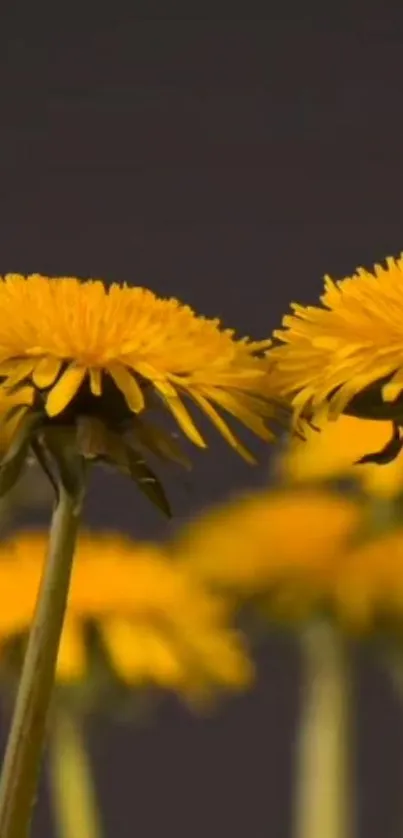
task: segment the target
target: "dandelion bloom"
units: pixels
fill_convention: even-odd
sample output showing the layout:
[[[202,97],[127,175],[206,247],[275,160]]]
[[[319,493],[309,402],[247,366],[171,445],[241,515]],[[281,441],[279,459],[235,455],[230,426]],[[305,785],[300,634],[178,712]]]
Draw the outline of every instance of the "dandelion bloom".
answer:
[[[79,540],[57,666],[57,683],[72,684],[82,681],[91,671],[91,644],[87,644],[88,628],[96,632],[104,657],[120,680],[131,686],[152,684],[188,695],[220,688],[240,689],[248,685],[251,675],[251,667],[238,634],[228,626],[227,609],[222,600],[212,595],[183,567],[175,567],[155,545],[133,543],[130,539],[114,534],[94,534],[84,533]],[[43,532],[21,532],[0,545],[0,671],[7,661],[7,653],[14,642],[27,634],[31,623],[47,539]]]
[[[241,454],[250,460],[250,455],[234,435],[216,408],[221,409],[235,417],[256,434],[266,440],[272,437],[265,420],[273,416],[274,408],[263,395],[264,370],[257,355],[268,347],[268,341],[253,342],[246,339],[235,339],[233,331],[221,328],[219,320],[196,316],[190,308],[174,299],[160,299],[146,288],[112,285],[108,288],[99,280],[81,281],[72,277],[49,278],[38,275],[24,276],[8,274],[0,282],[0,373],[5,387],[19,390],[23,410],[38,405],[49,419],[66,422],[80,415],[97,417],[114,427],[138,416],[157,399],[168,409],[186,436],[197,446],[205,447],[205,442],[182,399],[188,397],[204,412],[225,438]]]
[[[360,268],[355,275],[336,282],[329,277],[325,277],[325,291],[321,299],[322,307],[293,304],[294,313],[283,318],[283,328],[273,334],[283,344],[273,348],[269,355],[274,365],[281,393],[292,401],[296,422],[301,416],[314,417],[319,410],[325,411],[329,419],[335,419],[342,413],[368,419],[387,420],[400,424],[403,419],[403,340],[402,317],[403,257],[398,259],[388,258],[385,265],[375,265],[373,273]]]
[[[226,505],[199,518],[186,526],[173,545],[177,561],[184,563],[195,575],[240,601],[257,598],[267,617],[291,623],[328,615],[343,631],[362,633],[382,629],[401,632],[403,616],[403,525],[396,515],[388,520],[384,517],[391,504],[381,504],[379,518],[374,507],[328,489],[308,485],[268,491],[260,491]]]
[[[326,480],[343,477],[353,478],[370,494],[387,498],[392,497],[403,489],[403,452],[399,453],[391,462],[386,463],[380,468],[377,464],[366,462],[368,451],[383,451],[390,441],[390,423],[386,421],[366,420],[341,414],[334,422],[329,422],[325,419],[315,418],[316,430],[307,426],[304,430],[304,437],[292,436],[277,461],[278,472],[282,478],[296,483]],[[359,464],[363,457],[365,463]]]
[[[341,623],[351,630],[366,631],[384,628],[396,630],[401,634],[403,611],[403,529],[401,525],[375,536],[364,539],[342,556],[329,581],[329,599],[333,602]]]
[[[218,587],[241,596],[249,596],[277,592],[280,586],[294,588],[309,586],[321,590],[328,571],[354,535],[361,520],[361,505],[333,492],[312,488],[289,490],[260,491],[232,502],[204,515],[187,525],[178,536],[173,549],[179,561],[183,561],[203,579]]]

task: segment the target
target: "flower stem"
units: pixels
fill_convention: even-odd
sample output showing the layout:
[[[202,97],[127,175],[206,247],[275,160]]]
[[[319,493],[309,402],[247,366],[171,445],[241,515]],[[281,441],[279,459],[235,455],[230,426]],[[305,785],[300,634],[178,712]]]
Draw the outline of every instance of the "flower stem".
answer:
[[[101,826],[91,770],[80,721],[58,703],[52,718],[50,779],[52,787],[52,797],[58,838],[77,838],[81,836],[88,838],[101,838]]]
[[[48,550],[22,670],[0,781],[0,838],[27,838],[40,770],[49,707],[52,694],[58,650],[66,606],[82,501],[80,493],[68,493],[61,484],[57,505],[52,517]]]
[[[297,759],[297,784],[295,805],[294,838],[350,838],[352,829],[349,792],[347,744],[348,740],[347,709],[348,685],[341,642],[333,628],[326,624],[314,624],[305,630],[302,637],[305,673],[305,693],[303,697],[302,714],[300,723]]]

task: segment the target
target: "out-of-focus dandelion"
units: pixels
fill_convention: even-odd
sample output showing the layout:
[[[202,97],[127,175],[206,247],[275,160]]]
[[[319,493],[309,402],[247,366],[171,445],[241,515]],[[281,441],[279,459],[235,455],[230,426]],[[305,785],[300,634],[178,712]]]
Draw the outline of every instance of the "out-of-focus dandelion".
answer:
[[[310,595],[321,593],[328,574],[354,536],[362,518],[362,506],[356,500],[344,497],[336,492],[313,487],[299,488],[256,491],[210,511],[192,521],[180,531],[173,547],[178,560],[184,560],[204,581],[243,599],[257,595],[272,595],[277,604],[294,591],[293,603],[297,610],[310,608]]]
[[[296,622],[326,617],[345,634],[378,635],[381,629],[399,635],[403,621],[403,517],[398,507],[383,499],[378,509],[378,499],[368,495],[344,494],[333,488],[309,484],[257,491],[203,514],[185,526],[175,539],[172,547],[176,562],[183,563],[206,583],[243,601],[258,596],[264,600],[266,617]]]
[[[329,587],[329,594],[332,598],[339,620],[348,630],[367,634],[378,634],[381,630],[389,632],[399,637],[403,621],[403,521],[381,533],[363,539],[340,556],[340,560],[334,571]]]
[[[296,749],[296,785],[294,815],[294,838],[349,838],[352,823],[351,784],[348,775],[348,679],[345,669],[342,634],[334,617],[338,611],[335,588],[341,562],[366,527],[366,509],[364,503],[331,490],[313,486],[295,487],[256,492],[202,516],[179,533],[172,549],[178,563],[184,563],[205,580],[242,604],[259,600],[259,613],[265,620],[291,626],[299,638],[303,657],[304,686]],[[333,605],[333,622],[331,618],[330,601]]]
[[[288,440],[277,462],[277,472],[279,477],[294,484],[318,482],[347,477],[355,481],[363,489],[373,495],[390,499],[403,489],[403,453],[391,451],[392,459],[378,459],[378,462],[365,462],[368,452],[384,451],[391,442],[391,429],[390,422],[360,419],[342,414],[338,419],[332,422],[317,417],[315,421],[316,428],[305,427],[303,437],[295,436]]]
[[[330,277],[325,277],[325,291],[321,299],[322,306],[304,306],[293,304],[294,313],[283,318],[283,328],[273,334],[282,344],[269,351],[270,362],[274,365],[279,391],[292,401],[296,422],[302,417],[314,419],[318,410],[334,421],[342,413],[366,419],[388,420],[399,425],[403,420],[403,335],[401,318],[403,277],[403,258],[387,258],[386,266],[375,265],[373,273],[360,268],[354,276],[335,282]]]
[[[171,562],[157,546],[132,542],[129,538],[114,533],[84,534],[79,537],[64,627],[58,656],[50,751],[54,754],[52,782],[58,804],[57,813],[63,838],[75,834],[92,835],[99,820],[90,804],[92,792],[78,789],[73,773],[79,769],[82,787],[91,779],[82,772],[87,753],[82,749],[77,763],[78,729],[75,719],[80,706],[75,699],[81,688],[86,687],[86,696],[93,695],[91,706],[102,706],[102,689],[95,685],[91,694],[91,679],[103,672],[103,686],[112,678],[130,690],[151,687],[175,692],[187,701],[203,701],[221,691],[243,690],[251,684],[253,669],[240,634],[230,626],[228,609],[223,599],[209,592],[185,567]],[[19,648],[30,627],[43,559],[46,538],[44,532],[21,532],[0,544],[0,683],[5,687],[15,680]],[[69,795],[73,788],[81,800],[78,810]]]
[[[227,607],[222,599],[208,592],[203,584],[183,566],[170,562],[159,547],[149,544],[136,543],[121,535],[111,533],[99,534],[83,533],[79,538],[63,632],[57,662],[58,685],[79,683],[91,676],[93,643],[88,641],[88,628],[92,628],[98,635],[97,656],[102,649],[104,658],[120,681],[130,686],[155,685],[189,697],[206,694],[220,688],[241,689],[248,685],[252,672],[239,635],[229,627]],[[19,532],[0,544],[0,673],[16,640],[24,637],[31,623],[47,537],[42,531]]]

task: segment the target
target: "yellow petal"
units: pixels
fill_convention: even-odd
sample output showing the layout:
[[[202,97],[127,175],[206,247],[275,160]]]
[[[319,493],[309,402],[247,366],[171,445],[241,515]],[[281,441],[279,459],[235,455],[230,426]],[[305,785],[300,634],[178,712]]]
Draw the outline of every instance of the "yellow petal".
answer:
[[[46,356],[37,362],[32,375],[33,382],[40,389],[49,387],[53,384],[59,373],[62,363],[61,359],[51,356]]]
[[[5,387],[13,387],[22,381],[29,376],[30,376],[35,366],[35,360],[31,359],[22,360],[14,362],[14,368],[12,368],[10,364],[10,370],[7,375],[7,379],[5,383]]]
[[[199,664],[200,670],[210,674],[221,683],[228,684],[234,687],[248,685],[253,678],[254,672],[252,661],[250,661],[242,644],[241,638],[235,633],[219,633],[207,630],[203,632],[194,632],[189,639],[189,646],[195,659]]]
[[[208,400],[199,393],[195,392],[190,392],[191,396],[194,400],[206,414],[227,442],[232,447],[248,462],[255,465],[255,459],[236,437],[229,428],[225,422]]]
[[[146,651],[141,641],[141,632],[137,633],[130,622],[123,618],[116,617],[104,621],[100,627],[106,649],[110,657],[111,662],[120,678],[128,683],[143,682],[148,668]]]
[[[32,386],[26,385],[28,386],[22,386],[17,390],[10,392],[4,388],[1,394],[0,401],[0,413],[2,414],[15,405],[21,405],[30,406],[33,404],[35,397],[35,391]]]
[[[171,688],[179,686],[184,681],[185,671],[172,642],[167,637],[163,637],[156,634],[154,629],[149,629],[143,637],[143,643],[147,656],[150,673],[150,678],[164,687]]]
[[[46,402],[46,410],[49,416],[55,416],[61,413],[72,400],[81,386],[86,374],[86,368],[81,367],[71,364],[62,375],[58,381],[54,386],[48,395]]]
[[[183,681],[183,667],[173,647],[166,638],[158,635],[154,628],[145,625],[133,623],[121,618],[114,618],[109,620],[107,626],[104,622],[102,629],[104,640],[112,662],[121,678],[130,683],[147,681],[152,681],[166,687],[176,687]]]
[[[265,415],[270,413],[266,410],[267,406],[262,399],[261,406],[256,399],[256,413],[248,407],[248,395],[241,394],[238,396],[219,388],[203,388],[203,393],[209,400],[214,401],[235,417],[258,436],[266,441],[268,441],[273,438],[273,434],[265,425],[261,417],[257,412],[259,407]],[[271,409],[271,416],[274,412],[273,407]],[[253,399],[250,403],[253,404]]]
[[[15,370],[16,366],[19,362],[15,360],[10,360],[9,357],[5,360],[0,360],[0,377],[6,377],[12,374]]]
[[[121,364],[108,364],[107,371],[113,379],[116,385],[122,392],[129,407],[134,413],[138,413],[142,411],[144,407],[144,396],[134,374]]]
[[[89,372],[90,378],[90,388],[93,395],[99,397],[102,391],[102,380],[101,376],[102,376],[100,368],[90,368]]]
[[[177,422],[184,432],[193,443],[200,447],[205,448],[206,444],[194,423],[192,418],[174,389],[168,382],[154,381],[153,383],[155,388],[162,396],[167,406],[171,411]]]
[[[64,627],[61,639],[57,662],[57,678],[63,681],[72,681],[80,679],[85,675],[86,663],[84,643],[79,624],[75,621],[67,620]]]
[[[136,361],[135,369],[139,374],[153,383],[158,380],[163,380],[163,374],[150,364],[146,362],[140,361]]]

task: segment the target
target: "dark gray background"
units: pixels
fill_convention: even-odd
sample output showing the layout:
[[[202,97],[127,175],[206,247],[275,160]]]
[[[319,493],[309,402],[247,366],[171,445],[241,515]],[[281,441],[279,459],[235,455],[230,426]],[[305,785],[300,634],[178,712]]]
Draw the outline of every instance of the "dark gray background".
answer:
[[[207,315],[218,315],[241,332],[263,338],[277,323],[293,297],[305,302],[316,298],[325,272],[340,276],[403,249],[402,15],[397,8],[366,3],[364,17],[325,12],[321,16],[240,20],[141,19],[121,11],[72,14],[57,3],[46,15],[17,2],[1,12],[0,89],[0,272],[13,271],[88,276],[148,285],[161,294],[176,295]],[[100,788],[104,794],[108,834],[125,838],[136,836],[287,838],[289,831],[293,733],[296,717],[298,683],[295,651],[289,641],[272,641],[262,656],[260,682],[254,693],[226,705],[210,720],[198,721],[168,702],[149,728],[136,730],[105,723],[94,730],[94,752]],[[398,816],[403,780],[403,743],[401,717],[385,681],[376,674],[372,661],[361,661],[357,673],[358,809],[359,835],[371,838],[400,835],[403,813]],[[210,432],[210,454],[196,452],[190,489],[178,478],[172,489],[177,524],[189,514],[233,490],[265,481],[267,450],[256,443],[263,465],[253,471]],[[165,535],[170,528],[122,480],[95,478],[86,514],[87,523],[121,527],[139,536]],[[39,806],[38,837],[49,829],[46,805]]]

